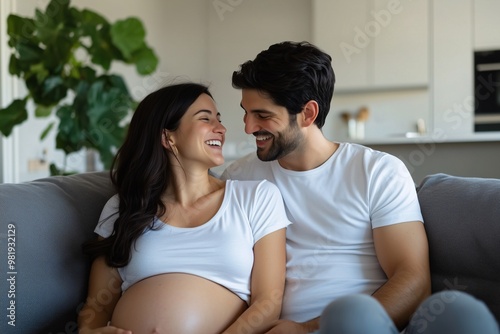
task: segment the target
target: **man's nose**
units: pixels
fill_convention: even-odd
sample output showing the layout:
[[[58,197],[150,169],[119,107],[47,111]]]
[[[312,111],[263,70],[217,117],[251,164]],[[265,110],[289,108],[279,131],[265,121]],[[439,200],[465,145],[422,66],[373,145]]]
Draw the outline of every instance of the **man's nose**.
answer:
[[[245,131],[247,134],[251,134],[259,130],[258,125],[256,121],[255,121],[253,117],[248,117],[248,115],[245,115],[244,119],[245,127]]]

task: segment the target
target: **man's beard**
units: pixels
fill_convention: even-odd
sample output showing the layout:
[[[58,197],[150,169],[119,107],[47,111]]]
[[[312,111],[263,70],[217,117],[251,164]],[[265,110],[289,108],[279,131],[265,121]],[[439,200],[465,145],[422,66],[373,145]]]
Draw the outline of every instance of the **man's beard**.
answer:
[[[302,132],[298,131],[298,127],[294,122],[283,132],[278,132],[277,136],[273,136],[272,143],[268,150],[267,148],[267,154],[262,148],[257,148],[257,155],[260,160],[265,161],[271,161],[276,160],[282,158],[295,150],[299,146],[303,139]]]

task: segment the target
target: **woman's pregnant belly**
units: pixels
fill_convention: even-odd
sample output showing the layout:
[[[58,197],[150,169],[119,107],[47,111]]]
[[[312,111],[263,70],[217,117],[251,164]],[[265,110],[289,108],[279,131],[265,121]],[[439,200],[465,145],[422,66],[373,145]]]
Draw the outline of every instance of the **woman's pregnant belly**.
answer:
[[[134,334],[151,333],[179,334],[202,333],[206,334],[215,333],[220,333],[230,325],[247,307],[246,303],[229,290],[213,282],[195,275],[171,273],[151,277],[143,280],[130,287],[121,297],[116,306],[110,324],[119,328],[131,330]]]

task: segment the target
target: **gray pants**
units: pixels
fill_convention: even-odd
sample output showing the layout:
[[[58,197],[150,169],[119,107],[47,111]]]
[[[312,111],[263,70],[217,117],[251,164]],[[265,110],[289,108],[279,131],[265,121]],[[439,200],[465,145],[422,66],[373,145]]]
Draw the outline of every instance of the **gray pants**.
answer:
[[[461,291],[446,290],[432,295],[422,303],[412,317],[404,333],[409,334],[500,334],[499,326],[494,317],[484,303]],[[329,304],[321,314],[319,334],[398,334],[399,332],[379,302],[373,297],[366,295],[353,295],[340,298]]]

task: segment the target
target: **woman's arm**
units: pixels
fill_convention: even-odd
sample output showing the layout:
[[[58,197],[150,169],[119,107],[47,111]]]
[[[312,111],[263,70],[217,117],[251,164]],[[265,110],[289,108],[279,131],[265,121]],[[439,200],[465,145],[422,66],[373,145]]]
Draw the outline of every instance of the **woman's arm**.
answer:
[[[79,333],[131,333],[133,332],[120,329],[107,325],[111,318],[114,309],[121,295],[121,287],[122,281],[116,268],[112,268],[107,265],[103,256],[95,259],[92,265],[89,279],[88,296],[85,304],[79,313],[78,317]]]
[[[285,235],[286,229],[282,228],[263,237],[254,245],[254,264],[252,272],[251,287],[251,299],[249,308],[222,334],[241,333],[263,333],[274,325],[280,316],[284,289],[286,268],[286,256]]]

